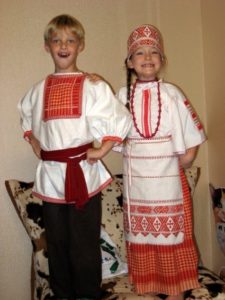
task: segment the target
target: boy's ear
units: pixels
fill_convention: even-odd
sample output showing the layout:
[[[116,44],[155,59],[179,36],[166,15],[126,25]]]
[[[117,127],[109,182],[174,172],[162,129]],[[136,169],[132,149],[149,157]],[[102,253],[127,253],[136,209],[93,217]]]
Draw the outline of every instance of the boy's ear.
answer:
[[[47,53],[48,52],[49,54],[50,50],[48,44],[45,42],[44,47]]]
[[[82,52],[84,50],[85,46],[85,45],[84,41],[81,41],[79,45],[79,52]]]

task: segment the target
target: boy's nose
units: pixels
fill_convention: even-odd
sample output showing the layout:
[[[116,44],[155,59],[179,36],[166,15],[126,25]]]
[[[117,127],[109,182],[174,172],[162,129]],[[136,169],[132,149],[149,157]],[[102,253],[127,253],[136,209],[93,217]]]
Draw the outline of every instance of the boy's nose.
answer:
[[[65,41],[64,43],[62,40],[61,44],[61,48],[63,48],[63,49],[67,47],[67,42]]]

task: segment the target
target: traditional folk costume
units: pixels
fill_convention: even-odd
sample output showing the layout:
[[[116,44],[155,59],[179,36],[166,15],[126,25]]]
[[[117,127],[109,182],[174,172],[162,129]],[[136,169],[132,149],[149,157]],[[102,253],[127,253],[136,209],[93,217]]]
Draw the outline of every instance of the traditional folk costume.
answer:
[[[126,109],[114,96],[109,86],[104,82],[92,83],[81,73],[71,73],[61,74],[57,73],[49,76],[31,89],[20,102],[18,106],[21,114],[21,121],[24,132],[24,137],[29,139],[31,133],[39,140],[41,147],[41,159],[38,165],[33,190],[33,194],[44,201],[44,215],[47,237],[51,285],[57,297],[85,297],[98,298],[101,279],[101,255],[99,243],[101,216],[101,204],[99,192],[113,180],[101,160],[92,165],[88,164],[86,160],[86,150],[91,148],[94,140],[101,142],[110,140],[120,143],[128,133],[131,123],[131,118],[129,113]]]
[[[130,116],[126,110],[115,98],[108,85],[102,81],[97,84],[91,83],[82,73],[61,75],[57,73],[49,76],[44,80],[33,87],[19,103],[19,109],[21,113],[21,119],[24,136],[27,137],[32,132],[35,137],[40,141],[41,148],[45,151],[51,151],[75,148],[89,144],[96,140],[100,142],[107,140],[111,140],[120,143],[125,137],[130,127]],[[55,203],[66,203],[64,195],[64,190],[65,176],[67,164],[65,163],[41,160],[38,165],[33,193],[44,201]],[[84,175],[89,197],[93,196],[103,189],[111,181],[111,177],[101,161],[99,161],[93,165],[88,164],[86,160],[81,160],[79,163]],[[80,155],[86,151],[81,149],[81,153],[69,155],[70,157]],[[91,148],[90,144],[87,148]]]
[[[160,81],[147,82],[137,81],[131,88],[130,107],[133,117],[133,125],[126,142],[123,153],[124,183],[124,221],[130,279],[138,293],[142,294],[150,292],[156,292],[168,295],[177,295],[182,292],[199,286],[197,270],[198,258],[193,236],[191,199],[186,179],[183,170],[179,164],[179,154],[184,154],[187,149],[201,144],[205,139],[203,129],[189,102],[177,87],[171,84]],[[134,43],[141,41],[140,45],[147,44],[161,50],[155,29],[150,26],[143,26],[135,32],[128,49],[128,53]],[[123,87],[119,92],[119,97],[123,103],[126,103],[127,89]]]

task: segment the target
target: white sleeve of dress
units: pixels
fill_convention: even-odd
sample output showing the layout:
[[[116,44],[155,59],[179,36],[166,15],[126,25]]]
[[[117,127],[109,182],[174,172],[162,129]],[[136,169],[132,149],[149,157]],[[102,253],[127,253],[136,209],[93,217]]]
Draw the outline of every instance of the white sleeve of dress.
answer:
[[[183,135],[186,150],[187,149],[202,144],[206,139],[206,138],[203,127],[196,113],[190,103],[181,92],[178,92],[177,97],[177,106],[178,104],[179,113],[182,125]]]
[[[33,88],[28,91],[28,92],[20,101],[17,106],[20,113],[20,118],[21,126],[23,130],[25,135],[30,132],[32,131],[32,98]]]
[[[126,87],[122,87],[122,89],[121,87],[116,95],[120,102],[124,104],[122,105],[126,105],[127,101],[127,89]]]
[[[90,130],[95,139],[99,141],[100,143],[104,140],[111,140],[119,143],[122,142],[128,133],[131,127],[131,116],[129,112],[126,108],[114,95],[109,85],[102,81],[97,84],[91,84],[90,82],[91,87],[90,91],[92,99],[92,107],[89,106],[86,112],[87,114],[87,118]],[[88,103],[90,101],[87,99]]]
[[[124,87],[120,88],[120,89],[116,95],[116,96],[123,105],[126,105],[127,101],[127,88],[125,87]],[[112,150],[116,152],[123,153],[124,149],[124,143],[121,143],[121,144],[114,146]]]

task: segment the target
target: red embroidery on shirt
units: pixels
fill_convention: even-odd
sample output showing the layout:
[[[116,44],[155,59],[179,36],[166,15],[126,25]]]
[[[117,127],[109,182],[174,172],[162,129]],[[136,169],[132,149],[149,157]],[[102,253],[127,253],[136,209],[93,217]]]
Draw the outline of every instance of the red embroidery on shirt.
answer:
[[[152,134],[151,125],[150,115],[151,99],[151,93],[149,89],[143,91],[143,123],[144,121],[143,127],[144,135],[146,136],[150,136]]]
[[[84,75],[51,75],[46,78],[44,93],[44,106],[43,117],[44,121],[53,119],[68,118],[80,118],[82,111],[82,94],[83,84],[85,77]]]
[[[184,102],[184,103],[188,109],[191,114],[192,118],[193,119],[196,126],[199,130],[203,129],[203,127],[198,118],[197,115],[194,110],[192,106],[189,101],[189,100],[186,99]]]

